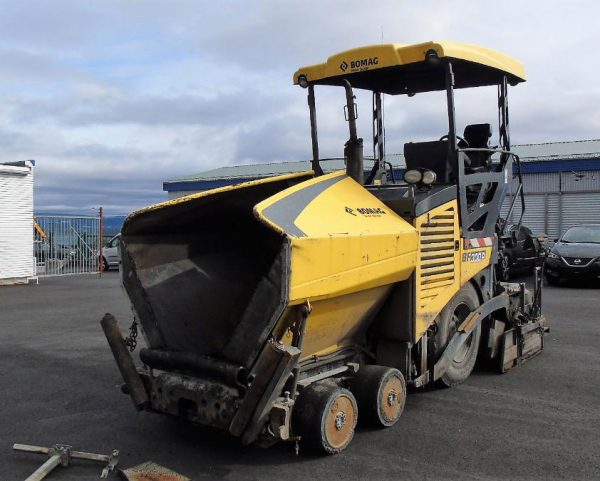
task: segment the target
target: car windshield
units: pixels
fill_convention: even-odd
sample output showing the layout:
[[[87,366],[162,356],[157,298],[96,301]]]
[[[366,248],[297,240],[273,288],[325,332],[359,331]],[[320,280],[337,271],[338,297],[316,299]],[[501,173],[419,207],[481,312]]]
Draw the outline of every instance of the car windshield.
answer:
[[[598,226],[582,226],[574,227],[568,230],[562,237],[561,241],[565,242],[582,243],[600,243],[600,225]]]
[[[106,248],[116,247],[118,243],[118,240],[119,236],[117,235],[108,241],[105,245]]]

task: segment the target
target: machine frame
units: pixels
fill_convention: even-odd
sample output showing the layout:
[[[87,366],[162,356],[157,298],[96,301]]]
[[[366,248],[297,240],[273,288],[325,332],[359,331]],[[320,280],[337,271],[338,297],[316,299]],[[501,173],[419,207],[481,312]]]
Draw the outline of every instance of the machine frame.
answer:
[[[403,410],[407,386],[422,387],[440,383],[450,387],[467,379],[479,354],[495,362],[502,373],[542,351],[546,323],[541,313],[541,285],[538,268],[533,296],[524,285],[497,282],[494,271],[499,238],[504,238],[504,225],[498,219],[508,182],[515,172],[521,184],[520,161],[510,150],[507,86],[525,81],[523,65],[506,55],[482,47],[448,42],[431,42],[415,45],[381,45],[350,50],[331,57],[323,64],[300,68],[293,81],[307,89],[312,146],[312,170],[202,192],[145,208],[127,217],[122,234],[123,283],[148,345],[139,352],[143,368],[136,368],[114,318],[105,315],[102,325],[135,407],[186,418],[190,421],[227,430],[245,444],[293,441],[332,454],[342,451],[352,440],[358,417],[382,428],[396,424]],[[448,140],[405,144],[407,163],[404,183],[386,173],[383,94],[408,95],[435,90],[447,92]],[[317,84],[343,87],[350,136],[344,147],[346,171],[324,174],[320,165],[315,93]],[[484,146],[460,145],[456,129],[454,89],[498,85],[499,148],[487,146],[489,124],[475,124],[471,130],[485,141]],[[374,164],[365,179],[363,143],[357,131],[353,88],[372,90]],[[509,210],[524,201],[521,186]],[[418,180],[407,182],[410,169],[418,173]]]

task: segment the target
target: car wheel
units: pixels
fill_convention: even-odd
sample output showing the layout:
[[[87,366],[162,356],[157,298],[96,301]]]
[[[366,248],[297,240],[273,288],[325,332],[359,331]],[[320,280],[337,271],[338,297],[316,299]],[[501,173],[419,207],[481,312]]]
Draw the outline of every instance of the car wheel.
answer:
[[[559,278],[552,275],[550,275],[547,273],[546,272],[545,278],[548,285],[557,286],[559,286],[561,282]]]
[[[105,257],[102,257],[102,271],[105,272],[109,270],[109,265]]]

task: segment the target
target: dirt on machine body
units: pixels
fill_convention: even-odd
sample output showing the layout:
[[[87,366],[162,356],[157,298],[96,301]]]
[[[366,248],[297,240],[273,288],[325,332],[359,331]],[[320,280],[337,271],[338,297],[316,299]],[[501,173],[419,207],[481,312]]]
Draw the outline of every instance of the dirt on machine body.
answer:
[[[313,158],[306,171],[229,186],[176,199],[135,212],[125,222],[121,237],[122,280],[149,347],[139,350],[143,368],[136,368],[112,316],[105,317],[102,324],[135,407],[172,415],[229,431],[245,443],[291,441],[332,454],[343,450],[352,440],[357,420],[386,428],[396,423],[403,410],[407,385],[421,387],[434,384],[451,386],[467,379],[478,357],[490,360],[502,373],[541,351],[546,324],[541,312],[541,286],[538,268],[534,293],[521,284],[506,284],[495,279],[498,240],[512,242],[498,214],[513,175],[520,179],[520,162],[510,150],[507,89],[525,80],[523,65],[506,55],[477,46],[446,42],[430,42],[416,45],[381,45],[351,50],[330,57],[325,63],[298,69],[293,82],[308,90]],[[382,95],[411,95],[432,91],[446,91],[449,131],[438,140],[404,144],[406,168],[401,181],[386,161]],[[350,137],[344,147],[347,170],[324,175],[320,166],[314,88],[320,84],[343,88]],[[454,110],[455,89],[494,86],[498,89],[499,147],[490,148],[491,124],[471,124],[458,136]],[[373,166],[364,167],[363,140],[357,136],[354,88],[373,91]],[[520,187],[509,210],[525,208]]]

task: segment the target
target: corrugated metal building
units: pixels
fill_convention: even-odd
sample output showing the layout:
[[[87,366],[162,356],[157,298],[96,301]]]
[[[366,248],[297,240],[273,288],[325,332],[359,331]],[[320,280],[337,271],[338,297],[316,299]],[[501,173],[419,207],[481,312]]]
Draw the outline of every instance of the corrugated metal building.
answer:
[[[524,223],[537,233],[546,233],[550,239],[556,238],[570,226],[582,223],[600,223],[600,140],[593,140],[516,145],[512,149],[520,158],[522,162],[524,189],[526,196],[526,211],[524,217]],[[223,167],[187,177],[164,182],[163,189],[168,192],[169,199],[200,191],[266,177],[311,169],[309,161],[276,163],[256,164]],[[392,163],[396,177],[400,179],[405,165],[403,155],[396,154],[386,156],[386,160]],[[345,168],[343,159],[323,159],[321,164],[325,173]],[[503,213],[507,213],[509,202],[505,202]],[[367,160],[364,165],[371,167]],[[520,210],[512,216],[520,215]]]
[[[0,284],[10,284],[24,282],[35,275],[35,263],[33,251],[33,161],[24,161],[21,162],[0,163]]]
[[[559,236],[571,226],[584,223],[600,223],[600,140],[568,142],[516,146],[515,150],[521,158],[523,167],[523,189],[525,193],[526,209],[523,223],[537,233],[546,233],[551,241]],[[503,211],[505,215],[510,202],[505,202]],[[514,214],[520,215],[520,210]],[[513,188],[517,187],[515,182]]]

